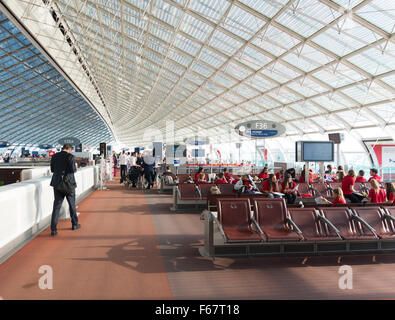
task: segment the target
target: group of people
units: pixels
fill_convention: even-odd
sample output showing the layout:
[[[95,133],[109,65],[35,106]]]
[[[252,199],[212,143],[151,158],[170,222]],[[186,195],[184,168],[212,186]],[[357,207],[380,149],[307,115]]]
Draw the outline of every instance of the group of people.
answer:
[[[382,179],[378,174],[378,170],[373,167],[370,171],[371,176],[367,181],[364,177],[364,171],[360,170],[357,176],[353,170],[349,170],[347,175],[344,175],[344,171],[342,166],[338,166],[336,174],[338,178],[331,181],[327,180],[328,176],[333,174],[332,166],[328,165],[324,177],[317,181],[336,182],[341,182],[341,187],[333,189],[334,198],[332,202],[325,198],[321,197],[322,202],[334,205],[339,204],[345,204],[347,199],[353,203],[369,202],[374,203],[395,203],[395,191],[394,184],[390,182],[385,183],[385,188],[381,188]],[[230,183],[234,184],[234,188],[237,192],[244,193],[262,193],[271,198],[275,198],[284,197],[289,204],[294,204],[298,196],[298,183],[305,183],[305,167],[297,179],[294,167],[286,170],[282,169],[275,173],[269,173],[269,167],[264,167],[262,171],[254,178],[247,174],[234,179],[226,169],[216,175],[216,177],[212,182],[216,184]],[[189,182],[199,184],[208,183],[206,175],[203,168],[199,168],[195,175],[193,181],[191,177]],[[354,189],[355,182],[370,182],[371,188],[368,193],[364,194]],[[312,170],[310,169],[310,176],[309,183],[312,183]],[[257,188],[257,182],[261,182],[261,187]]]
[[[10,159],[10,155],[11,154],[7,153],[4,155],[0,153],[0,163],[9,163],[11,158]]]
[[[144,155],[142,153],[134,152],[131,153],[123,151],[119,154],[113,153],[113,160],[114,176],[118,175],[117,174],[117,170],[120,169],[120,184],[127,180],[128,176],[133,188],[137,187],[138,181],[144,177],[146,184],[146,189],[149,189],[154,186],[155,176],[156,176],[155,169],[155,160],[151,153],[148,153]]]

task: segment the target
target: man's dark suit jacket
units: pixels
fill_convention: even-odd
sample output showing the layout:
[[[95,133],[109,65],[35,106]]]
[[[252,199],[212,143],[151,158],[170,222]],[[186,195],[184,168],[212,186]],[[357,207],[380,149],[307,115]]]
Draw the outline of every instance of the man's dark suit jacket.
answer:
[[[69,176],[72,182],[76,183],[75,182],[74,172],[77,172],[74,156],[66,151],[62,151],[53,155],[51,159],[51,172],[54,173],[52,177],[50,185],[55,188],[59,185],[62,180],[62,174],[63,172]]]

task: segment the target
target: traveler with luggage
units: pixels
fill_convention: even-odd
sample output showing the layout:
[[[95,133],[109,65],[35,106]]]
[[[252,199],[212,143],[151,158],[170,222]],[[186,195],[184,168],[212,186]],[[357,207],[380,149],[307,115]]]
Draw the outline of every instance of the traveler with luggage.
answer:
[[[82,226],[78,223],[75,201],[75,188],[77,187],[74,174],[77,171],[74,157],[71,153],[73,147],[69,144],[65,144],[62,149],[62,151],[57,153],[52,156],[50,165],[51,171],[53,174],[50,184],[54,189],[54,201],[51,222],[51,236],[57,236],[57,227],[60,210],[65,196],[69,206],[70,214],[72,225],[72,230],[78,229]]]

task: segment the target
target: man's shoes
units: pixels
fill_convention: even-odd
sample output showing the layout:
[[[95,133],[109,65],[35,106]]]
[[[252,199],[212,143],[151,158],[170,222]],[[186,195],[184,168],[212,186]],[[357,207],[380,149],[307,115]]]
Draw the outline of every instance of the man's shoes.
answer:
[[[75,230],[81,228],[81,225],[79,224],[75,225],[72,225],[72,230]]]
[[[57,231],[51,231],[51,236],[56,236],[57,235]]]

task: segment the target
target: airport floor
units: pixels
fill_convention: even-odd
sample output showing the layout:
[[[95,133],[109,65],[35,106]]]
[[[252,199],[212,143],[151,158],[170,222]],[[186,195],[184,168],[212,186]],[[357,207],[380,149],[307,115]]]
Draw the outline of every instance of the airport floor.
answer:
[[[199,218],[199,213],[179,212],[170,212],[171,195],[161,194],[156,191],[127,190],[114,180],[108,184],[109,191],[95,191],[79,204],[81,229],[72,231],[70,221],[60,221],[57,236],[52,238],[48,228],[0,266],[0,297],[6,299],[220,299],[395,299],[395,255],[378,255],[375,262],[371,256],[347,256],[338,261],[338,257],[312,257],[305,261],[304,257],[246,258],[202,258],[197,249],[203,244],[203,224]],[[353,273],[353,289],[339,289],[339,268],[343,265],[351,265]],[[43,274],[38,273],[42,265],[50,266],[53,271],[53,290],[41,290],[38,284]]]

